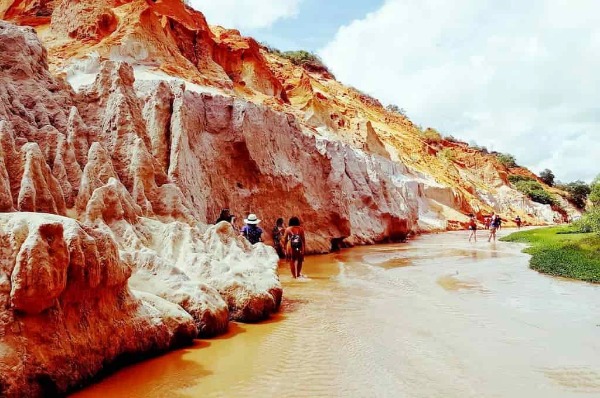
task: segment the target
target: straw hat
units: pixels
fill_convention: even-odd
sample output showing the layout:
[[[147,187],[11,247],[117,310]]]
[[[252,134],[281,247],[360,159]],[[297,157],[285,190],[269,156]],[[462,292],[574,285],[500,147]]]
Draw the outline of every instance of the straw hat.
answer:
[[[249,214],[248,217],[243,221],[247,224],[253,224],[255,225],[261,222],[261,220],[257,218],[258,217],[254,214]]]

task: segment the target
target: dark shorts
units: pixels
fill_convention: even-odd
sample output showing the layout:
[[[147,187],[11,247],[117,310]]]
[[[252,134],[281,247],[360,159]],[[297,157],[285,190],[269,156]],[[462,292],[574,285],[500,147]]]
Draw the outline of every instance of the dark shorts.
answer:
[[[289,254],[290,258],[293,260],[302,262],[304,258],[304,256],[301,251],[292,249]]]

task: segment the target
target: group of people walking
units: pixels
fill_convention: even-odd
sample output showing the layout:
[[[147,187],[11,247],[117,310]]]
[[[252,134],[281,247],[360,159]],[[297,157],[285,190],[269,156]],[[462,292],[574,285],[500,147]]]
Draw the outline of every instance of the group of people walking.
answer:
[[[501,228],[502,220],[499,215],[495,214],[491,214],[493,215],[484,217],[484,226],[486,230],[489,230],[488,242],[491,242],[492,238],[495,242],[496,238],[496,232]],[[477,243],[477,234],[476,236],[477,228],[477,222],[473,214],[469,214],[468,230],[470,230],[469,239],[469,243],[473,240]]]
[[[502,221],[501,217],[497,214],[493,214],[489,216],[484,216],[483,221],[484,229],[489,230],[488,243],[492,240],[496,241],[496,232],[501,229]],[[476,233],[477,229],[477,220],[473,214],[469,214],[469,221],[467,225],[470,232],[469,237],[469,241],[470,243],[473,239],[476,243],[477,239]],[[520,216],[517,216],[514,221],[518,229],[520,229],[522,222]]]
[[[288,226],[285,226],[283,218],[278,218],[272,232],[273,243],[278,255],[281,259],[287,259],[290,265],[290,269],[293,278],[306,278],[301,272],[306,246],[305,232],[298,217],[294,216],[289,219]],[[263,230],[257,225],[262,221],[254,214],[249,214],[244,220],[244,226],[240,232],[252,245],[263,241]],[[226,221],[233,225],[235,217],[231,215],[229,209],[223,209],[215,223]]]

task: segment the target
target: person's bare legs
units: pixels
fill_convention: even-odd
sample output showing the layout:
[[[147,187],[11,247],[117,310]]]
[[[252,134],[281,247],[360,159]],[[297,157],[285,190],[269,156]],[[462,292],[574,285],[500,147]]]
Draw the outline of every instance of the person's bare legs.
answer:
[[[303,258],[304,257],[300,256],[299,257],[297,260],[297,277],[298,277],[302,276],[301,272],[303,263]]]
[[[296,261],[294,257],[295,256],[290,256],[290,269],[292,276],[294,279],[297,278],[296,267]]]

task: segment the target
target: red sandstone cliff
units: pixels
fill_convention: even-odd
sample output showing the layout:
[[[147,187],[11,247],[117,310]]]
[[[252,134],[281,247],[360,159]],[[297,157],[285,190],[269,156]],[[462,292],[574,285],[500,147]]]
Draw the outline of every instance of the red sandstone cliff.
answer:
[[[228,223],[209,227],[221,207],[230,207],[238,217],[255,211],[268,227],[279,216],[299,215],[307,228],[310,251],[322,253],[341,241],[356,244],[401,239],[413,231],[451,228],[466,220],[465,213],[499,212],[509,219],[518,214],[528,222],[550,222],[556,214],[547,206],[532,203],[507,183],[508,170],[492,157],[451,141],[426,142],[408,118],[385,111],[377,101],[339,83],[325,70],[296,66],[235,31],[209,26],[201,13],[183,5],[182,0],[79,0],[0,0],[0,18],[36,28],[22,28],[0,21],[0,195],[1,285],[0,347],[10,347],[0,362],[0,393],[11,397],[71,389],[121,355],[163,350],[199,335],[208,336],[225,331],[228,319],[257,321],[277,310],[283,293],[277,276],[275,251],[264,245],[250,246]],[[49,340],[40,333],[41,324],[57,330],[56,340]],[[59,364],[71,360],[81,371],[65,372]],[[73,346],[63,347],[72,338]]]

